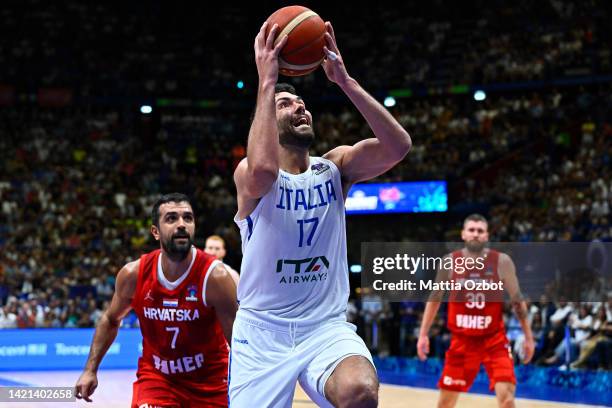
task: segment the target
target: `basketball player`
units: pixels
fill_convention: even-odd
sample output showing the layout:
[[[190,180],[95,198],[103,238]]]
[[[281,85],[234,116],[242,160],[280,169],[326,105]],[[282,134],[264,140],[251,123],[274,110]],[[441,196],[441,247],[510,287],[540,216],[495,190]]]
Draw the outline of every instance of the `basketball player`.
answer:
[[[211,235],[206,239],[204,252],[216,257],[220,261],[222,262],[225,269],[229,272],[235,283],[238,287],[239,276],[238,272],[224,262],[224,258],[226,254],[225,241],[221,236],[217,235]]]
[[[243,258],[238,298],[240,305],[234,324],[230,368],[230,406],[238,408],[263,407],[290,407],[297,380],[315,404],[325,407],[377,407],[378,381],[370,353],[352,325],[346,321],[349,286],[346,244],[344,200],[352,184],[384,173],[402,160],[412,146],[410,137],[394,118],[347,73],[330,24],[326,23],[326,58],[322,65],[328,79],[337,84],[362,114],[376,137],[361,141],[353,146],[340,146],[320,157],[309,156],[309,148],[314,141],[313,119],[303,100],[289,84],[278,84],[278,54],[286,41],[286,36],[274,47],[274,40],[279,28],[275,25],[266,38],[266,23],[255,38],[255,52],[259,83],[256,109],[248,137],[247,158],[240,162],[234,175],[238,196],[238,212],[235,219],[241,231]]]
[[[445,363],[442,375],[438,385],[441,390],[438,407],[454,407],[458,399],[459,393],[468,391],[483,363],[490,380],[490,389],[494,390],[500,407],[514,407],[514,398],[516,381],[511,353],[503,322],[503,294],[488,295],[493,301],[486,300],[485,293],[475,291],[464,293],[465,302],[452,300],[455,293],[451,294],[448,305],[448,327],[451,333],[451,345],[445,356]],[[508,255],[485,247],[489,238],[487,220],[479,214],[472,214],[465,219],[461,235],[465,245],[464,249],[450,254],[454,259],[463,258],[462,262],[469,258],[473,258],[472,265],[480,265],[465,271],[458,268],[448,271],[440,270],[437,279],[441,281],[453,280],[457,282],[467,277],[474,280],[502,281],[504,289],[508,292],[515,313],[524,332],[524,363],[528,363],[534,355],[535,344],[527,316],[527,307],[522,298],[515,271],[514,263]],[[425,360],[429,351],[429,342],[428,333],[439,307],[443,291],[437,291],[427,303],[425,308],[417,346],[417,352],[420,359]]]
[[[115,291],[110,306],[105,312],[97,326],[85,368],[76,385],[76,397],[91,402],[90,398],[97,386],[97,371],[101,361],[117,334],[122,318],[132,309],[137,313],[143,338],[143,352],[138,364],[137,379],[133,386],[132,407],[227,407],[228,344],[237,307],[235,283],[221,262],[192,246],[195,229],[195,217],[188,197],[182,194],[174,193],[161,197],[153,207],[151,232],[161,247],[126,265],[118,272]]]

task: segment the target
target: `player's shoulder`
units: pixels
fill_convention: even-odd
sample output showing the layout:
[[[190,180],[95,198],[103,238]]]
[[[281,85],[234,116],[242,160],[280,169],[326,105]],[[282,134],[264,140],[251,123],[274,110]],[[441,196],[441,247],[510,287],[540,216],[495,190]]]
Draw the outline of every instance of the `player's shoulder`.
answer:
[[[498,263],[502,264],[511,263],[512,261],[512,259],[509,254],[505,253],[506,252],[494,251],[497,253],[498,259]]]
[[[334,164],[338,169],[342,169],[342,162],[344,155],[353,147],[346,145],[340,145],[329,151],[322,156],[321,157],[334,163]]]
[[[121,296],[128,297],[132,296],[136,289],[138,280],[139,273],[141,262],[140,258],[138,259],[127,263],[118,271],[116,279],[116,288],[115,292]]]
[[[118,275],[122,275],[122,277],[130,279],[135,279],[137,278],[141,263],[141,259],[139,258],[137,259],[129,262],[124,265],[119,271]]]
[[[234,175],[236,175],[239,171],[243,171],[247,169],[248,167],[248,162],[247,157],[242,158],[236,167],[235,172],[234,170]]]
[[[486,248],[487,252],[489,255],[493,255],[497,256],[499,260],[503,259],[506,260],[510,259],[510,256],[506,253],[493,248]]]

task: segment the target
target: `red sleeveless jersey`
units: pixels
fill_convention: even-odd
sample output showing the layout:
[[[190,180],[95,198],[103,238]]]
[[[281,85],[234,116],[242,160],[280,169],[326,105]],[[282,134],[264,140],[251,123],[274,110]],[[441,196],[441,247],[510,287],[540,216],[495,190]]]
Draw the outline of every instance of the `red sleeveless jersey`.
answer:
[[[460,292],[451,292],[449,297],[447,327],[453,333],[472,336],[482,336],[504,331],[503,314],[503,293],[480,290],[470,290],[464,289]],[[458,273],[456,266],[452,274],[452,280],[459,282],[463,285],[466,280],[471,280],[475,282],[499,282],[498,268],[499,252],[488,249],[483,261],[484,267],[475,266],[471,269],[465,268],[464,273]],[[460,265],[455,263],[457,258],[464,257],[461,250],[452,253],[454,265]],[[491,298],[500,301],[490,301]]]
[[[142,356],[139,360],[137,375],[139,379],[143,377],[156,378],[160,377],[191,389],[203,392],[219,392],[227,389],[228,358],[229,348],[213,308],[205,306],[202,299],[203,287],[206,278],[216,264],[216,259],[200,250],[196,250],[196,258],[188,275],[174,290],[168,290],[158,280],[158,262],[161,252],[159,249],[141,256],[136,290],[132,303],[133,308],[138,317],[143,338],[143,347]]]

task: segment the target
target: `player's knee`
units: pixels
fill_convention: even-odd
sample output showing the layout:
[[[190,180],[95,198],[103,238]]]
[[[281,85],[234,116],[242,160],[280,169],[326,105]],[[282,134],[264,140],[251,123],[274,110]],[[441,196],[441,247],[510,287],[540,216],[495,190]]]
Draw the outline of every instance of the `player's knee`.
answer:
[[[443,390],[442,389],[439,397],[438,402],[437,408],[454,408],[456,404],[458,397],[459,393],[454,391]]]
[[[499,399],[499,404],[500,408],[513,408],[515,407],[514,402],[514,395],[510,394],[506,394],[508,395],[502,396]]]
[[[514,408],[514,394],[513,390],[508,388],[509,389],[505,389],[498,393],[497,397],[498,403],[500,408]]]
[[[378,384],[376,381],[369,379],[364,379],[352,382],[342,389],[339,401],[338,408],[374,408],[378,406]]]

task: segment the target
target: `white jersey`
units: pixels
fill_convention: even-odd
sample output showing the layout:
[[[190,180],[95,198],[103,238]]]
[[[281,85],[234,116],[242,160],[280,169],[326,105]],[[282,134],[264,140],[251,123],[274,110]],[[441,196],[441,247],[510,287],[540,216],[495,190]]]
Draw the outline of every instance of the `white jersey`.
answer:
[[[332,318],[344,319],[349,295],[349,287],[346,240],[345,212],[340,171],[333,162],[319,157],[310,157],[310,167],[303,173],[296,175],[279,170],[278,177],[267,194],[262,197],[254,211],[243,220],[235,219],[241,231],[243,256],[238,293],[240,309],[257,318],[283,322],[317,322]]]

